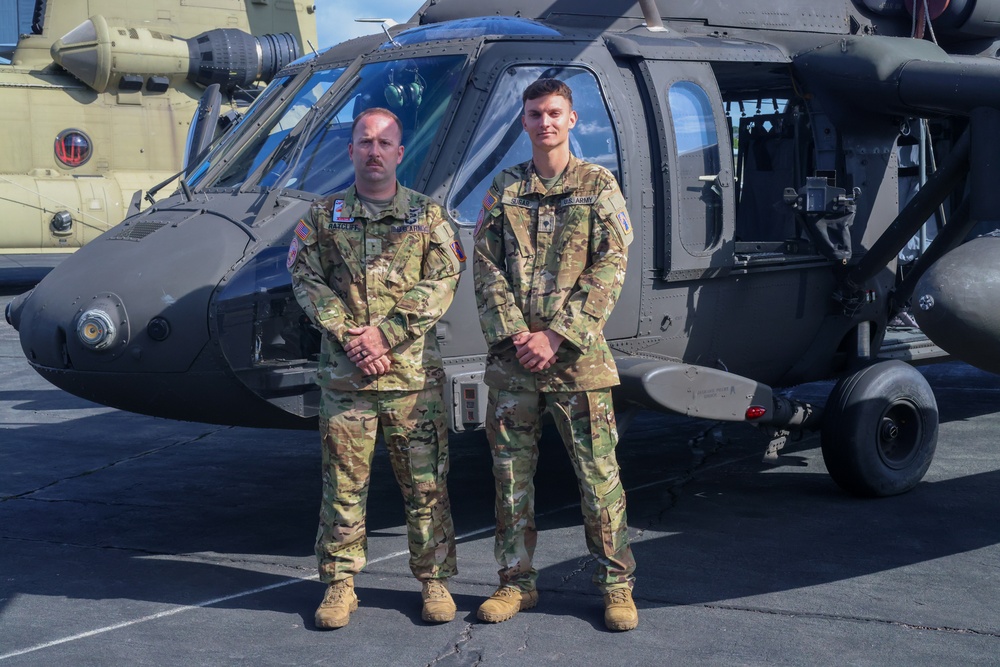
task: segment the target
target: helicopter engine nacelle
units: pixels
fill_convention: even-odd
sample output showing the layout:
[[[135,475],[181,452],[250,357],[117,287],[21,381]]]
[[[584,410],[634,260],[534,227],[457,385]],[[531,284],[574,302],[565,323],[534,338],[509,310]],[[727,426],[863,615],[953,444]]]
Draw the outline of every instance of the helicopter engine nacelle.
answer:
[[[95,15],[54,43],[51,49],[52,59],[97,92],[102,92],[114,87],[121,91],[163,92],[185,79],[203,86],[218,82],[224,91],[248,86],[255,81],[270,81],[276,72],[300,55],[300,49],[294,37],[288,33],[264,35],[258,38],[237,29],[217,29],[205,32],[191,39],[178,38],[151,28],[125,25],[111,25],[104,16]]]

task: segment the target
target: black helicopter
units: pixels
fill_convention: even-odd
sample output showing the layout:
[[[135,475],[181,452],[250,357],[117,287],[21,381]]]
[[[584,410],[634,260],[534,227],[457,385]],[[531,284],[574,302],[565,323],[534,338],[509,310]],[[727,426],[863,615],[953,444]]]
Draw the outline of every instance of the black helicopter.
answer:
[[[996,189],[1000,176],[995,141],[1000,134],[1000,1],[803,0],[678,2],[674,0],[431,0],[407,23],[378,36],[354,39],[284,69],[228,135],[188,168],[178,192],[126,220],[69,258],[6,311],[31,365],[50,382],[81,397],[126,410],[177,419],[265,427],[314,428],[318,397],[313,385],[319,338],[295,303],[285,262],[293,227],[314,199],[347,186],[353,177],[346,149],[354,116],[371,105],[393,108],[404,122],[403,184],[428,194],[447,207],[468,249],[485,188],[498,171],[531,155],[519,120],[521,90],[538,77],[558,77],[571,85],[580,120],[570,139],[576,156],[608,167],[621,182],[635,230],[625,289],[605,332],[620,368],[619,404],[758,425],[772,436],[772,449],[792,430],[821,429],[824,459],[837,484],[858,495],[890,495],[911,489],[925,474],[936,447],[938,419],[934,394],[912,364],[953,355],[989,371],[1000,372],[995,258],[1000,240],[986,233],[996,228]],[[464,277],[454,305],[436,328],[448,372],[447,392],[455,431],[483,424],[486,398],[482,377],[486,349],[477,320],[471,276]],[[824,407],[797,402],[774,389],[825,378],[840,378]],[[909,306],[930,340],[886,344],[887,322]],[[930,218],[938,232],[919,260],[897,268],[897,254]],[[899,157],[918,145],[926,178],[913,198],[900,198],[901,183],[913,177]]]

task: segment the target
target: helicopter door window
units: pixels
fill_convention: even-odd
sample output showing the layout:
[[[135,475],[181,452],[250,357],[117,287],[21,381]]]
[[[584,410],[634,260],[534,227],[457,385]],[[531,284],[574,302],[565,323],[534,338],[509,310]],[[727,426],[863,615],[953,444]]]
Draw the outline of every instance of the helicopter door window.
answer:
[[[573,92],[574,109],[579,113],[579,121],[570,134],[571,149],[575,157],[605,166],[620,180],[619,153],[615,130],[603,94],[593,73],[580,67],[522,65],[509,68],[501,75],[479,122],[465,159],[454,180],[455,185],[449,197],[448,207],[453,219],[463,225],[474,225],[481,206],[483,195],[495,177],[502,169],[531,159],[531,146],[521,124],[522,92],[531,83],[540,78],[556,78],[566,82]]]
[[[263,187],[278,185],[285,188],[326,195],[348,187],[354,180],[353,166],[348,155],[353,119],[362,111],[371,107],[389,108],[400,118],[403,128],[404,158],[397,171],[397,177],[404,186],[413,188],[448,108],[454,101],[466,60],[465,55],[447,55],[384,61],[367,64],[358,71],[356,85],[337,107],[324,108],[315,118],[315,127],[306,128],[302,135],[305,139],[274,153],[259,183]]]
[[[723,223],[722,191],[718,181],[722,170],[715,116],[707,93],[698,85],[689,81],[680,81],[670,86],[668,96],[679,170],[678,179],[680,185],[680,240],[685,250],[692,255],[704,255],[720,242]]]

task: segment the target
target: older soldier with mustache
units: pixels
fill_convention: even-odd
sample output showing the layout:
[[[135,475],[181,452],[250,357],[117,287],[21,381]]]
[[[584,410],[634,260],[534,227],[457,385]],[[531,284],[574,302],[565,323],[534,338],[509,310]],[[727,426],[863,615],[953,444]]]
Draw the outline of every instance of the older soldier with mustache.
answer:
[[[349,153],[355,170],[356,185],[316,202],[296,228],[287,259],[298,304],[324,333],[316,381],[321,387],[320,426],[323,460],[323,494],[316,548],[321,580],[329,586],[314,618],[317,628],[343,628],[359,605],[353,580],[366,564],[365,510],[377,431],[381,426],[394,472],[404,497],[411,571],[422,584],[422,619],[432,623],[452,621],[456,611],[446,580],[456,574],[454,530],[446,484],[448,468],[447,423],[443,397],[444,373],[434,325],[451,304],[466,257],[443,209],[428,198],[397,183],[396,168],[403,158],[402,124],[388,109],[370,108],[355,117]]]

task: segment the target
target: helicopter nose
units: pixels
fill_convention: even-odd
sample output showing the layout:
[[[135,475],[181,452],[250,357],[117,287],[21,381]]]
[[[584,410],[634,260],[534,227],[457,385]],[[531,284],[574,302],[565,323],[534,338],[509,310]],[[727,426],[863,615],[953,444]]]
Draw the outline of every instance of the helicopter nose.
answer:
[[[1000,236],[983,236],[962,245],[944,255],[928,269],[918,282],[914,293],[912,310],[920,328],[933,342],[956,358],[989,372],[1000,373],[1000,274],[996,267],[995,258],[1000,250]]]

